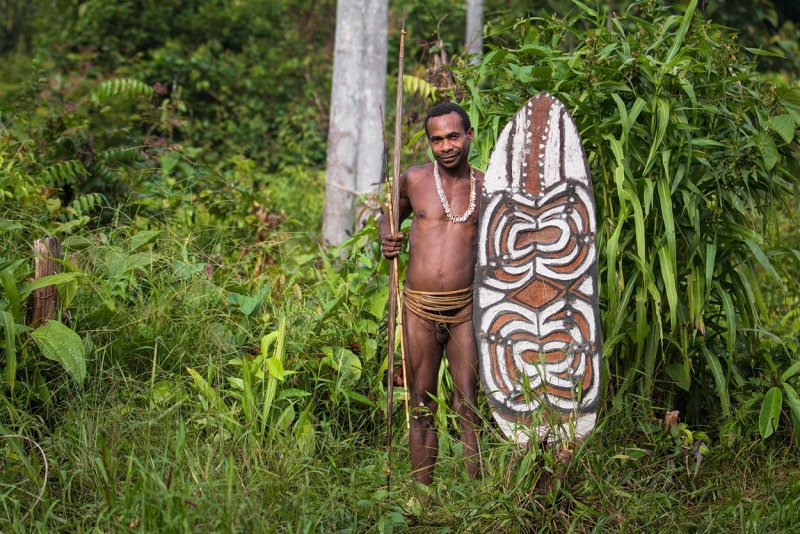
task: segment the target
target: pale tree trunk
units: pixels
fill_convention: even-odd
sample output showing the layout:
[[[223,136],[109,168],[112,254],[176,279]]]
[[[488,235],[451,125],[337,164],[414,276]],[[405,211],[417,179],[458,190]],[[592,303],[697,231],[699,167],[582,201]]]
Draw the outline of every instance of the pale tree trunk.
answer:
[[[482,28],[483,0],[467,0],[466,48],[467,53],[471,58],[471,63],[478,64],[482,55]]]
[[[363,70],[363,88],[357,162],[356,189],[360,194],[378,191],[383,169],[384,144],[383,146],[381,111],[385,112],[386,92],[388,23],[388,0],[365,0],[365,16]],[[359,228],[369,216],[378,214],[378,207],[374,199],[356,205],[356,215]]]
[[[382,162],[382,143],[380,123],[380,109],[385,99],[385,92],[388,0],[339,0],[337,6],[334,60],[327,156],[325,211],[323,217],[323,239],[326,244],[337,245],[352,235],[355,215],[354,199],[357,195],[376,189],[371,185],[379,182]]]

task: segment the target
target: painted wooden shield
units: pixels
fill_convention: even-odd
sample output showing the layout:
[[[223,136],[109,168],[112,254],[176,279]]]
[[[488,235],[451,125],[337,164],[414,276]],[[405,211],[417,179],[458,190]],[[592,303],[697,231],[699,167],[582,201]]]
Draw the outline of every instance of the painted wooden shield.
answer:
[[[598,303],[598,278],[595,207],[592,185],[581,141],[574,122],[561,101],[544,92],[531,99],[503,129],[491,154],[482,192],[478,261],[476,266],[474,324],[479,351],[480,376],[494,416],[504,433],[521,445],[534,437],[549,441],[584,438],[595,426],[600,391],[601,343]]]

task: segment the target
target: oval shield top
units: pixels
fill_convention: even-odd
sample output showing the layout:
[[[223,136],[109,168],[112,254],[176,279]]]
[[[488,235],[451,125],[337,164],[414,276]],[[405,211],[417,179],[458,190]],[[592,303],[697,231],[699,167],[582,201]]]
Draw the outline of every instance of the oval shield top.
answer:
[[[525,444],[534,434],[542,440],[582,439],[594,428],[600,391],[601,336],[598,303],[598,276],[594,195],[585,156],[576,125],[561,102],[544,92],[529,100],[504,128],[491,154],[482,192],[478,262],[476,266],[474,322],[479,351],[480,376],[494,416],[503,432],[516,441]]]

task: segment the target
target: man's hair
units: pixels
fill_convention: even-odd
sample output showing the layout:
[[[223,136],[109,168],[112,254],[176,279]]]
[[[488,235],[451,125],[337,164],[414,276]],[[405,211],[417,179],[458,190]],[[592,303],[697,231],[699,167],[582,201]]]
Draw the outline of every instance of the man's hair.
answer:
[[[461,106],[451,102],[438,104],[429,110],[424,123],[426,135],[428,135],[428,123],[431,118],[444,116],[454,112],[460,116],[464,132],[470,132],[471,124],[468,114]]]

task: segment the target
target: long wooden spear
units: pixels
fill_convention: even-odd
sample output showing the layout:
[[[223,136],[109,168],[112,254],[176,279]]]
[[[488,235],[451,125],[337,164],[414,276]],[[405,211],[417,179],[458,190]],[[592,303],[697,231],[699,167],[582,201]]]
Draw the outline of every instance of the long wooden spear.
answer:
[[[397,322],[398,296],[398,264],[397,257],[393,257],[390,265],[389,288],[388,348],[387,357],[387,442],[386,446],[387,456],[387,489],[390,489],[391,475],[392,423],[393,401],[395,338]],[[392,179],[389,183],[389,192],[391,199],[389,206],[389,215],[391,231],[393,236],[398,234],[400,222],[399,193],[399,180],[401,164],[402,132],[402,111],[404,60],[405,18],[404,17],[400,35],[399,60],[396,100],[396,115],[394,139],[394,150],[393,173]]]

